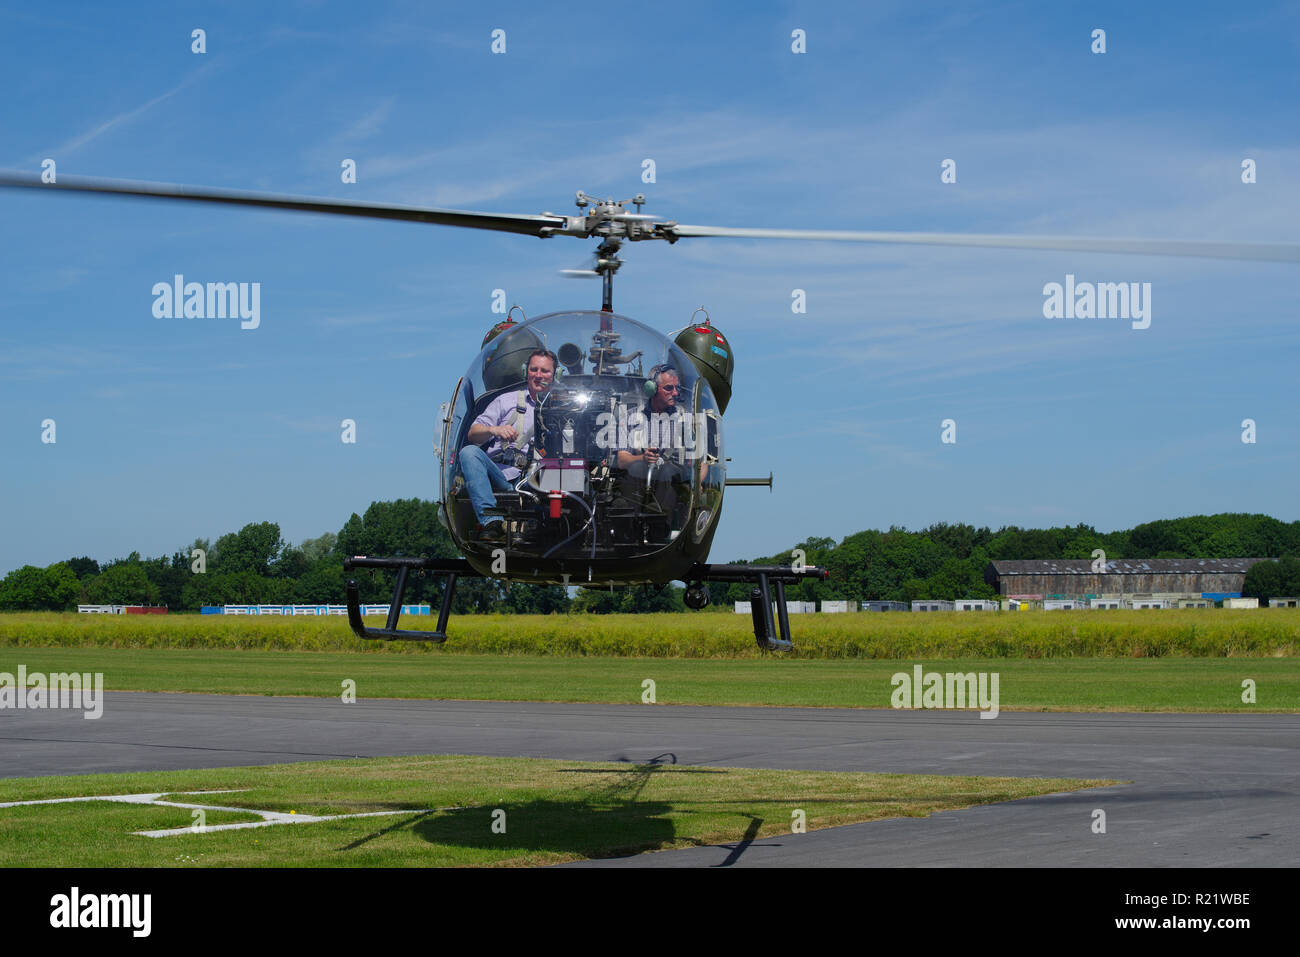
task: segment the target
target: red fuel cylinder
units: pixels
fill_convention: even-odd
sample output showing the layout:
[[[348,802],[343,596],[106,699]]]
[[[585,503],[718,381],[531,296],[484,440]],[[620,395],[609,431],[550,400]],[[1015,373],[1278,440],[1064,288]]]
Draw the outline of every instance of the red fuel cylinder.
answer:
[[[561,516],[561,509],[563,497],[563,493],[559,491],[552,491],[549,493],[550,505],[550,517],[558,520]]]

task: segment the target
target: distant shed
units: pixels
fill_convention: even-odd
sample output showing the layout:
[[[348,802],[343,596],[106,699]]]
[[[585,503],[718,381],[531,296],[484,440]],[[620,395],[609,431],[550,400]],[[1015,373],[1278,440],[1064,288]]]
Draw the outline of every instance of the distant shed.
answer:
[[[895,601],[863,601],[860,605],[862,611],[877,611],[881,612],[896,611],[908,611],[906,603]]]
[[[991,561],[985,568],[985,579],[1002,597],[1034,592],[1057,597],[1096,595],[1106,596],[1161,593],[1180,594],[1202,594],[1208,592],[1240,593],[1246,573],[1255,564],[1269,559],[1253,558],[1228,559],[1119,559],[1106,562],[1103,571],[1094,571],[1091,559]]]
[[[911,602],[911,611],[916,612],[949,611],[954,610],[954,603],[951,601],[939,600],[919,600]]]

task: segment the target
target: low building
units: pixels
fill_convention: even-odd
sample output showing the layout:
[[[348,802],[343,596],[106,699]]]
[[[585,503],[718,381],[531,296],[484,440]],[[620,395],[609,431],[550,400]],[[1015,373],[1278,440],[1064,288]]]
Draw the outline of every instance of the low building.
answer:
[[[1293,608],[1300,607],[1300,599],[1292,597],[1283,597],[1279,598],[1269,598],[1269,607],[1280,607]]]
[[[1054,598],[1050,599],[1044,599],[1042,606],[1044,610],[1071,610],[1085,607],[1084,601],[1075,599]]]
[[[918,600],[911,603],[911,612],[951,611],[955,609],[952,601],[937,600]]]
[[[995,611],[999,608],[997,602],[993,600],[971,599],[961,599],[954,602],[954,610],[959,611]]]
[[[1178,599],[1177,603],[1177,607],[1182,608],[1213,608],[1216,604],[1209,599],[1201,597],[1187,597]]]
[[[1016,593],[1035,592],[1058,597],[1074,597],[1088,595],[1150,595],[1173,594],[1198,595],[1207,592],[1240,592],[1247,572],[1254,564],[1269,559],[1253,558],[1228,559],[1113,559],[1094,569],[1091,559],[992,561],[985,568],[985,580],[1004,597],[1016,597]]]
[[[826,613],[844,613],[848,612],[850,603],[846,600],[823,600],[821,603],[821,612]],[[854,608],[856,611],[856,602],[853,602]]]
[[[791,601],[787,600],[786,605],[787,614],[806,613],[816,613],[816,602]],[[752,603],[748,601],[735,601],[735,614],[752,615]],[[773,601],[772,606],[774,620],[777,613],[777,605]]]
[[[1259,598],[1252,598],[1238,597],[1224,599],[1223,608],[1244,609],[1251,609],[1259,607]]]
[[[1127,599],[1128,607],[1135,610],[1140,609],[1165,609],[1174,607],[1171,599],[1163,598],[1144,597]]]
[[[1100,596],[1089,599],[1089,606],[1091,609],[1112,610],[1117,610],[1122,608],[1123,603],[1122,599],[1115,597],[1104,597]]]
[[[864,601],[860,603],[860,611],[877,611],[881,612],[898,611],[908,611],[907,606],[904,602],[890,601]]]

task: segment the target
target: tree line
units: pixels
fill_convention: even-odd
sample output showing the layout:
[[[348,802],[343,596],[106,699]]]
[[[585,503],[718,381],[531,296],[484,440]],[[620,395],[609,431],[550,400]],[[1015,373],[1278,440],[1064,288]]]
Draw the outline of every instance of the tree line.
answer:
[[[1223,514],[1157,521],[1105,534],[1085,525],[1045,529],[999,528],[942,523],[914,532],[901,527],[857,532],[840,541],[814,536],[772,555],[747,559],[757,564],[803,562],[830,570],[828,582],[804,581],[786,590],[790,600],[916,600],[996,597],[983,575],[990,560],[1091,559],[1094,549],[1102,549],[1108,559],[1264,557],[1283,560],[1258,564],[1247,573],[1243,595],[1262,598],[1300,595],[1300,522],[1284,523],[1265,515]],[[346,580],[341,561],[351,555],[459,557],[431,502],[411,499],[372,503],[363,515],[352,514],[340,530],[292,545],[285,542],[276,522],[251,523],[214,541],[199,538],[170,555],[143,559],[138,552],[102,564],[91,557],[72,558],[43,568],[26,565],[0,580],[0,610],[71,610],[79,603],[167,605],[172,611],[197,611],[202,605],[342,603]],[[564,588],[469,578],[458,580],[452,608],[458,613],[647,612],[684,610],[680,586],[580,589],[572,599]],[[386,603],[391,597],[393,574],[357,572],[363,602]],[[442,580],[415,576],[409,579],[405,601],[440,603]],[[730,609],[732,602],[749,600],[751,585],[713,585],[713,606]]]

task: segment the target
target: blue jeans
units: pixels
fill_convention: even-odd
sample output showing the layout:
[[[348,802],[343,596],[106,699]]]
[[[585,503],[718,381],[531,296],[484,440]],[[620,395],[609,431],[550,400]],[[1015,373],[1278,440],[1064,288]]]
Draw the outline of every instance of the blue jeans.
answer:
[[[483,509],[495,506],[496,502],[494,491],[507,491],[514,487],[505,477],[500,467],[488,457],[482,447],[475,445],[468,445],[460,450],[460,467],[473,509],[480,525],[485,525],[492,521],[501,521],[500,516],[484,516]]]

